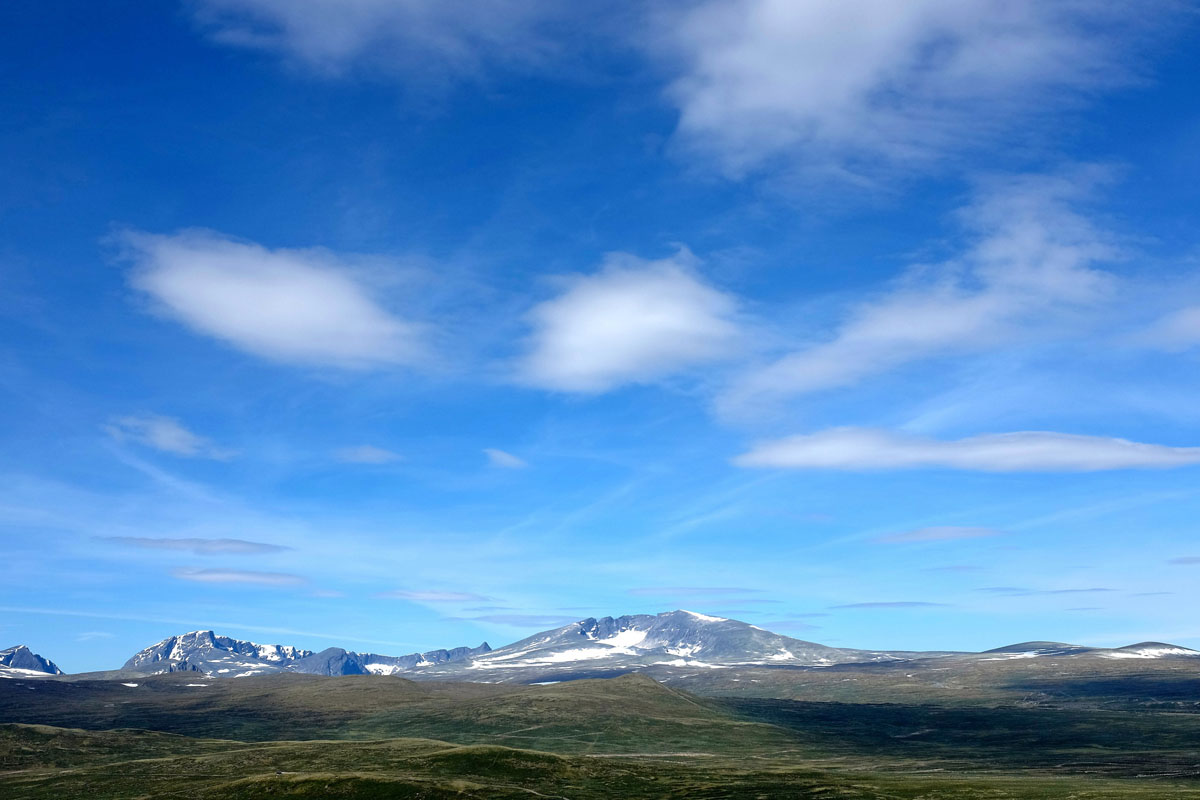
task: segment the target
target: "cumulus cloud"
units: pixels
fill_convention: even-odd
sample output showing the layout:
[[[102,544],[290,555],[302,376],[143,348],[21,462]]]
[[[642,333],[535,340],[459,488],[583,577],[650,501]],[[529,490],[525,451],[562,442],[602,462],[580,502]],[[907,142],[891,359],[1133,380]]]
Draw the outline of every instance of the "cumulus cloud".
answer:
[[[1169,3],[1111,4],[1081,0],[1048,3],[1037,0],[982,0],[968,4],[951,0],[854,0],[850,2],[796,2],[792,0],[706,0],[684,5],[682,13],[667,16],[654,46],[675,56],[678,74],[668,93],[681,112],[677,136],[683,147],[713,162],[732,178],[769,167],[800,168],[865,180],[883,167],[918,167],[984,144],[1036,117],[1077,104],[1097,88],[1115,85],[1132,77],[1124,63],[1138,30],[1157,19]]]
[[[216,446],[209,440],[190,431],[177,420],[168,417],[155,415],[136,415],[114,418],[104,429],[117,441],[132,441],[151,448],[181,456],[223,460],[232,456],[233,452]]]
[[[374,596],[378,598],[410,600],[416,602],[482,602],[492,599],[475,593],[451,591],[426,591],[393,590],[379,593]]]
[[[362,445],[343,448],[336,451],[334,455],[340,462],[359,464],[382,464],[394,462],[403,458],[398,454],[389,450],[370,445]]]
[[[923,359],[1006,347],[1044,331],[1057,331],[1077,313],[1098,307],[1113,294],[1113,276],[1095,265],[1119,257],[1112,239],[1071,206],[1106,176],[1101,169],[1084,169],[1066,176],[1023,176],[992,184],[958,214],[972,242],[960,257],[932,265],[914,265],[877,296],[855,307],[827,339],[806,345],[742,376],[717,402],[726,413],[745,414],[787,397],[852,385],[870,377]]]
[[[196,0],[193,5],[197,21],[212,40],[225,45],[277,52],[323,72],[341,72],[353,63],[364,61],[434,81],[453,76],[477,77],[490,66],[527,67],[540,65],[562,48],[561,39],[570,31],[557,25],[567,17],[554,5],[531,0],[494,0],[445,3],[440,0]]]
[[[894,543],[899,543],[947,541],[988,537],[1002,535],[1003,531],[982,527],[939,526],[941,527],[928,527],[897,533],[889,534],[876,538],[877,542]]]
[[[505,451],[493,448],[484,448],[482,452],[487,456],[489,462],[492,466],[507,469],[521,469],[527,467],[528,463],[524,460],[512,454]]]
[[[154,537],[111,536],[99,538],[103,541],[148,549],[158,549],[180,551],[189,551],[198,555],[255,554],[276,553],[293,549],[287,546],[230,538],[166,538]]]
[[[938,440],[881,430],[847,427],[762,442],[734,460],[737,465],[747,467],[860,470],[940,468],[997,472],[1081,472],[1122,469],[1173,468],[1200,463],[1200,447],[1176,447],[1135,442],[1123,439],[1036,431],[981,435],[955,440]]]
[[[206,583],[229,583],[281,587],[301,585],[307,582],[303,577],[294,574],[226,569],[200,569],[180,568],[171,573],[176,577],[185,580]]]
[[[521,366],[521,378],[531,385],[568,392],[599,393],[627,383],[648,382],[727,357],[740,337],[736,321],[737,303],[733,297],[703,282],[694,270],[695,259],[685,251],[669,259],[649,262],[627,254],[610,255],[599,273],[571,278],[561,295],[537,305],[527,316],[534,330],[529,342],[530,349]]]
[[[272,250],[253,243],[236,241],[210,231],[186,231],[172,236],[130,232],[119,237],[135,266],[129,277],[131,285],[153,299],[159,312],[201,333],[253,354],[286,363],[357,369],[417,362],[422,354],[418,326],[400,319],[382,307],[346,264],[322,250]]]

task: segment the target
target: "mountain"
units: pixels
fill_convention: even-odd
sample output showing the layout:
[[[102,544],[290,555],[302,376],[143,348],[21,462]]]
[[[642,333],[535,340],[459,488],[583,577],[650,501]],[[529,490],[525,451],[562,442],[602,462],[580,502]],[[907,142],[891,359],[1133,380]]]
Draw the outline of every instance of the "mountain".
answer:
[[[909,664],[916,668],[936,661],[970,663],[1052,658],[1155,659],[1200,658],[1200,652],[1169,644],[1148,642],[1111,649],[1042,641],[1024,642],[979,653],[890,651],[838,648],[784,636],[744,622],[683,610],[659,613],[583,619],[492,650],[486,642],[475,648],[459,647],[398,656],[354,652],[335,647],[318,652],[277,645],[263,645],[216,635],[213,631],[196,631],[168,638],[137,653],[122,668],[129,674],[193,672],[212,677],[239,677],[284,672],[329,676],[350,675],[402,675],[409,679],[460,680],[490,683],[542,683],[641,671],[661,680],[682,680],[707,673],[735,681],[739,670],[828,668],[855,665]]]
[[[964,658],[983,660],[999,660],[1050,657],[1094,657],[1112,659],[1151,659],[1200,658],[1200,651],[1160,642],[1144,642],[1117,648],[1102,648],[1055,642],[1034,641],[1016,644],[975,654],[963,654]]]
[[[675,668],[689,671],[752,666],[794,666],[819,667],[845,663],[885,662],[948,655],[943,653],[889,652],[836,648],[780,635],[743,622],[679,609],[654,615],[589,618],[532,636],[486,654],[450,664],[424,669],[412,677],[434,677],[489,681],[530,680],[539,676],[561,679],[656,668]]]
[[[264,645],[217,635],[211,630],[195,631],[165,639],[137,653],[125,663],[123,670],[148,674],[183,672],[196,672],[213,677],[240,677],[281,672],[293,672],[322,675],[394,674],[425,666],[440,664],[489,652],[490,648],[486,642],[476,648],[459,647],[449,650],[443,649],[397,657],[349,651],[339,648],[331,648],[318,652],[280,645]]]
[[[448,650],[442,649],[402,656],[390,656],[368,653],[358,653],[338,648],[330,648],[297,660],[286,667],[287,671],[323,675],[348,675],[365,674],[394,675],[412,670],[460,660],[491,652],[490,646],[485,642],[475,648],[459,647]]]
[[[33,652],[27,647],[23,645],[18,645],[0,651],[0,678],[31,677],[37,677],[63,674],[61,670],[52,662]]]
[[[197,631],[169,637],[137,653],[126,662],[123,669],[153,674],[190,671],[225,677],[237,677],[281,671],[287,665],[305,657],[313,655],[312,651],[277,645],[263,645],[216,635],[211,630]]]

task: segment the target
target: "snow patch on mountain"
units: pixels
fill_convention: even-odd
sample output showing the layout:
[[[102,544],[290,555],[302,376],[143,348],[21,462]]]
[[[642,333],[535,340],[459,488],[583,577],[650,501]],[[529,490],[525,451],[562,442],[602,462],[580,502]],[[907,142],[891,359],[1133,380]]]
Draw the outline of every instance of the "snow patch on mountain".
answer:
[[[1169,644],[1156,642],[1147,642],[1115,649],[1101,653],[1102,657],[1116,659],[1149,659],[1182,657],[1195,658],[1200,657],[1200,651]]]

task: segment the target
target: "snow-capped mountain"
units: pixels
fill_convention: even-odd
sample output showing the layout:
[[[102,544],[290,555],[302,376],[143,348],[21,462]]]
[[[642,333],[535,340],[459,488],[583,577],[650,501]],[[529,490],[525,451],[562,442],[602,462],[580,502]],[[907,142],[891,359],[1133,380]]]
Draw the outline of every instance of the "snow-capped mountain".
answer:
[[[1050,657],[1094,657],[1110,659],[1149,659],[1200,658],[1200,651],[1161,642],[1144,642],[1117,648],[1101,648],[1056,642],[1037,641],[1020,643],[975,654],[968,654],[962,657],[988,661]]]
[[[1144,642],[1117,648],[1096,651],[1098,655],[1108,658],[1200,658],[1200,651],[1160,642]]]
[[[319,652],[279,645],[264,645],[217,635],[208,631],[195,631],[165,639],[137,653],[124,664],[124,670],[149,674],[180,672],[197,672],[214,677],[241,677],[282,672],[292,672],[323,675],[394,674],[425,666],[439,664],[488,652],[490,648],[486,642],[476,648],[463,647],[402,656],[389,656],[349,651],[339,648],[332,648]]]
[[[63,674],[61,670],[52,662],[33,652],[27,647],[23,645],[18,645],[0,651],[0,678],[17,678],[42,677]]]
[[[312,651],[277,645],[263,645],[216,635],[210,630],[202,630],[169,637],[137,653],[126,662],[123,669],[151,674],[190,671],[223,676],[236,677],[282,671],[285,666],[312,654]]]
[[[944,659],[1000,662],[1020,659],[1051,658],[1157,659],[1200,658],[1200,652],[1171,644],[1146,642],[1119,648],[1099,648],[1055,642],[1031,641],[979,653],[947,652],[881,651],[837,648],[784,636],[744,622],[679,609],[661,613],[583,619],[493,650],[486,642],[475,648],[461,647],[395,656],[356,652],[334,647],[318,652],[278,645],[263,645],[216,635],[213,631],[196,631],[168,638],[137,653],[125,663],[124,670],[137,673],[197,672],[209,677],[240,677],[286,672],[331,676],[372,674],[399,675],[412,679],[534,683],[641,671],[663,679],[683,678],[713,670],[727,670],[721,675],[731,675],[738,669],[831,667],[835,665],[905,663],[915,668]]]
[[[943,654],[854,650],[837,648],[783,636],[743,622],[682,610],[651,615],[589,618],[526,638],[495,651],[443,666],[424,669],[420,677],[438,677],[474,680],[526,680],[539,674],[567,677],[576,672],[603,673],[653,667],[673,667],[691,670],[728,668],[743,666],[828,666],[833,664],[890,661]]]
[[[475,648],[462,647],[435,650],[424,653],[416,653],[403,656],[390,656],[368,653],[359,653],[338,648],[330,648],[298,660],[285,669],[291,671],[309,674],[330,675],[347,675],[362,674],[395,675],[426,667],[447,663],[490,652],[490,646],[485,642]]]

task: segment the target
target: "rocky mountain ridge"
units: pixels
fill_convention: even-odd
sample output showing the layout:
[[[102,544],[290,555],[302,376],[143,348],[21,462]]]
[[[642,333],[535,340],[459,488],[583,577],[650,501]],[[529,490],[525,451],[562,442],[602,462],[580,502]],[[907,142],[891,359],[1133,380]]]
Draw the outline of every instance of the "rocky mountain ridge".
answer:
[[[527,683],[546,682],[640,671],[684,677],[706,671],[751,668],[809,669],[851,665],[916,663],[945,659],[982,663],[1045,658],[1160,659],[1200,659],[1200,651],[1160,642],[1144,642],[1117,648],[1099,648],[1056,642],[1028,641],[978,653],[962,652],[882,651],[839,648],[784,636],[744,622],[683,610],[659,613],[585,619],[533,635],[493,651],[486,642],[477,647],[460,647],[396,656],[357,652],[334,647],[319,652],[281,645],[265,645],[224,636],[205,630],[171,636],[138,652],[127,661],[119,674],[142,675],[182,672],[218,678],[292,672],[317,675],[400,675],[413,679]],[[0,677],[51,677],[62,674],[57,666],[22,646],[0,651]]]
[[[57,667],[54,663],[33,652],[26,645],[17,645],[0,651],[0,678],[50,676],[63,674],[62,670]]]
[[[124,671],[148,674],[195,672],[212,677],[242,677],[280,672],[292,672],[317,675],[394,674],[425,666],[440,664],[489,652],[490,648],[486,642],[475,648],[460,647],[399,656],[359,653],[339,648],[329,648],[320,652],[278,645],[264,645],[217,635],[210,629],[169,637],[135,654],[122,666]]]

